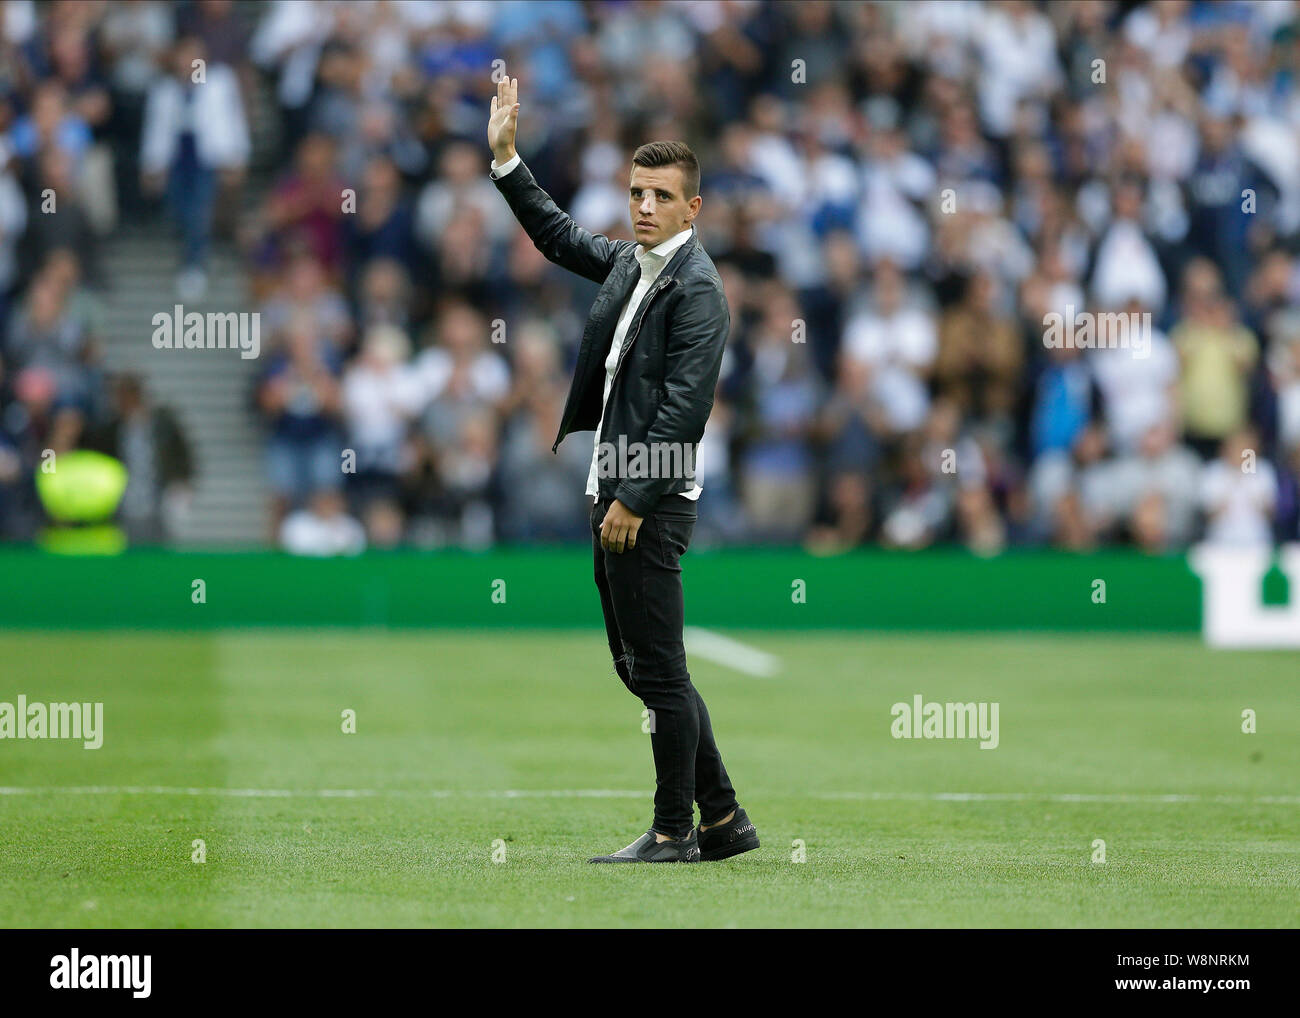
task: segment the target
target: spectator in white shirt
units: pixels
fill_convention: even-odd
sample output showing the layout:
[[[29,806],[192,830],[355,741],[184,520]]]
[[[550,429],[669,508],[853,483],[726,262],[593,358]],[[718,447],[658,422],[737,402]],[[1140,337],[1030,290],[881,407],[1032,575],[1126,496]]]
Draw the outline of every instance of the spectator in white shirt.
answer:
[[[414,367],[420,382],[425,409],[423,426],[426,436],[437,445],[445,445],[455,441],[467,416],[485,406],[496,407],[508,396],[510,385],[509,367],[503,357],[485,347],[486,323],[477,311],[465,304],[455,304],[445,310],[438,325],[436,345],[428,347],[417,357]]]
[[[479,150],[468,143],[453,143],[448,146],[439,163],[438,175],[424,187],[417,202],[414,227],[417,240],[429,252],[438,252],[445,241],[445,231],[457,213],[470,206],[479,212],[489,241],[495,243],[504,241],[511,236],[515,225],[508,207],[504,207],[492,183],[482,177]]]
[[[1195,453],[1177,441],[1171,417],[1155,423],[1146,430],[1131,454],[1099,465],[1093,483],[1084,488],[1089,498],[1086,508],[1102,527],[1124,523],[1135,543],[1146,551],[1159,552],[1185,545],[1192,539],[1199,506],[1198,489],[1202,467]]]
[[[1130,180],[1121,183],[1114,191],[1114,219],[1098,244],[1091,284],[1093,301],[1103,309],[1119,308],[1134,299],[1157,314],[1163,309],[1167,294],[1167,282],[1154,249],[1141,224],[1142,192],[1140,184]]]
[[[896,433],[914,430],[924,423],[930,407],[927,383],[938,349],[936,322],[930,310],[904,304],[904,278],[893,262],[883,261],[877,265],[872,310],[853,317],[847,324],[844,337],[844,354],[869,370],[872,398],[882,408],[888,428]]]
[[[183,270],[177,283],[181,299],[199,300],[206,290],[205,263],[219,181],[231,184],[241,177],[249,158],[251,143],[237,78],[233,70],[222,64],[206,64],[204,43],[195,35],[179,39],[172,50],[171,74],[160,76],[151,88],[146,101],[140,158],[143,190],[157,195],[166,186],[169,207],[181,228],[183,239]]]
[[[356,456],[354,480],[361,489],[364,498],[395,496],[399,473],[406,467],[404,446],[409,424],[421,408],[421,389],[418,378],[406,362],[410,345],[405,333],[394,325],[378,325],[371,328],[364,339],[359,357],[345,372],[342,388],[343,411],[350,445]]]
[[[936,184],[935,172],[928,162],[907,149],[905,135],[898,129],[882,128],[873,135],[869,159],[862,173],[863,198],[859,208],[856,227],[859,240],[868,257],[890,259],[908,268],[915,268],[925,256],[929,233],[926,221],[919,209],[920,203],[933,194]]]
[[[1143,50],[1146,58],[1157,68],[1175,68],[1182,64],[1191,49],[1193,34],[1187,18],[1189,4],[1182,0],[1165,0],[1136,8],[1125,18],[1123,25],[1125,38]]]
[[[1221,458],[1206,465],[1201,476],[1201,503],[1207,515],[1206,541],[1215,544],[1242,546],[1268,545],[1272,543],[1272,519],[1278,492],[1276,473],[1272,465],[1258,454],[1258,437],[1247,429],[1236,433],[1223,442]]]
[[[1034,5],[1018,0],[1011,0],[987,9],[974,28],[974,40],[980,56],[981,70],[977,76],[981,117],[989,132],[996,137],[1005,137],[1011,133],[1019,104],[1026,99],[1047,97],[1059,84],[1062,74],[1057,55],[1056,33],[1051,19]]]
[[[1088,360],[1102,394],[1104,412],[1111,447],[1118,454],[1134,454],[1151,427],[1173,418],[1180,363],[1173,345],[1162,332],[1148,328],[1149,346],[1145,356],[1132,345],[1128,348],[1114,346],[1095,349]],[[1137,338],[1136,330],[1143,328],[1140,305],[1133,301],[1126,310],[1130,343]],[[1113,343],[1123,337],[1108,337]]]
[[[341,555],[357,555],[365,549],[365,533],[360,523],[347,514],[341,493],[330,490],[322,490],[313,495],[308,506],[289,515],[281,526],[280,541],[285,550],[296,555],[325,557]]]

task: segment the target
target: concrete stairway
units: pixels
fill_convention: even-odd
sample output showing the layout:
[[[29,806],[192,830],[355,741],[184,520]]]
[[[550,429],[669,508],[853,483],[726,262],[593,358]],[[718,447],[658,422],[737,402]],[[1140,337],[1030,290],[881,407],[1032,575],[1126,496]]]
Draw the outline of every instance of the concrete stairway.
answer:
[[[196,475],[191,513],[179,524],[176,543],[183,546],[262,543],[267,539],[268,490],[263,459],[264,438],[251,403],[256,377],[265,360],[241,358],[238,350],[157,350],[152,346],[153,316],[180,303],[174,292],[178,263],[177,245],[164,225],[120,227],[106,243],[105,263],[109,279],[104,301],[104,360],[109,371],[132,371],[144,377],[155,401],[170,406],[178,415],[194,454]],[[202,301],[184,303],[185,311],[252,311],[238,255],[218,246],[210,259],[208,292]]]
[[[266,544],[269,537],[269,492],[264,461],[264,431],[253,404],[255,380],[265,365],[269,338],[263,331],[261,357],[243,360],[237,350],[156,350],[151,343],[154,314],[171,311],[176,303],[175,282],[179,266],[179,241],[167,221],[122,223],[102,242],[107,288],[102,297],[104,362],[108,370],[140,373],[157,402],[168,405],[178,414],[196,460],[194,499],[188,516],[178,524],[175,545],[187,548]],[[243,217],[254,213],[279,169],[274,163],[277,138],[270,89],[263,83],[252,98],[249,114],[254,153],[240,208]],[[215,240],[209,262],[207,294],[201,301],[184,301],[185,312],[256,312],[252,304],[241,256],[230,243]]]

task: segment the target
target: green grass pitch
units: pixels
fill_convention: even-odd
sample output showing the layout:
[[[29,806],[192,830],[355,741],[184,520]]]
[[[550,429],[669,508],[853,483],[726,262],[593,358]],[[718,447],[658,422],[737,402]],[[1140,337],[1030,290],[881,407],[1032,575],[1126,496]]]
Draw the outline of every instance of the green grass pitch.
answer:
[[[1291,927],[1300,919],[1300,688],[1296,654],[1211,652],[1193,637],[1116,637],[727,633],[781,659],[777,677],[757,678],[695,656],[691,672],[710,706],[725,761],[764,842],[759,851],[724,862],[685,866],[587,866],[588,855],[622,847],[649,826],[652,768],[640,707],[613,674],[600,633],[392,632],[369,631],[189,634],[8,633],[0,637],[0,701],[103,701],[105,742],[99,751],[62,741],[0,741],[0,925],[25,927],[392,926],[1060,926]],[[998,701],[1001,745],[982,751],[974,741],[892,739],[890,706],[920,693],[929,701]],[[1257,734],[1242,734],[1243,709],[1257,712]],[[342,732],[342,711],[356,711],[356,734]],[[192,862],[195,838],[206,844],[206,863]],[[1093,861],[1095,839],[1105,840],[1105,864]],[[797,839],[807,861],[792,861]]]

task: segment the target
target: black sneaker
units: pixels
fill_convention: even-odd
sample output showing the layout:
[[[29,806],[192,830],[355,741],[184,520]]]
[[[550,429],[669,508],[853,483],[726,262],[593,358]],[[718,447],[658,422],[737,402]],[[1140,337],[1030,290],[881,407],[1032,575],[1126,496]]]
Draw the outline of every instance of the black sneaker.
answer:
[[[589,859],[589,863],[648,863],[697,862],[702,858],[696,832],[693,828],[688,838],[681,840],[657,842],[655,832],[649,831],[630,845],[619,851],[610,855],[598,856]]]
[[[713,861],[725,859],[758,848],[760,844],[756,829],[748,817],[744,809],[738,806],[732,819],[724,824],[704,830],[697,828],[700,854],[702,861]]]

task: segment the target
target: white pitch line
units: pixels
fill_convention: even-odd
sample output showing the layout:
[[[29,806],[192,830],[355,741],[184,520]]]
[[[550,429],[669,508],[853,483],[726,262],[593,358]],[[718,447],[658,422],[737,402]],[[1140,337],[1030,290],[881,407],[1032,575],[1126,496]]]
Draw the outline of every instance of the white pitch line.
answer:
[[[456,797],[471,798],[641,798],[650,793],[643,791],[589,789],[555,790],[335,789],[278,789],[154,786],[0,786],[0,797],[38,794],[204,796],[232,798],[393,798],[444,799]]]
[[[648,790],[584,789],[540,790],[536,789],[503,790],[301,789],[189,787],[171,786],[0,786],[0,796],[20,796],[50,794],[73,795],[104,795],[209,796],[231,798],[323,798],[496,799],[578,798],[639,799],[651,794]],[[998,793],[958,792],[927,793],[913,792],[849,792],[800,793],[802,798],[827,801],[895,801],[992,803],[997,802],[1024,802],[1074,804],[1218,804],[1241,805],[1300,805],[1300,795],[1261,796],[1176,794]]]
[[[829,800],[875,801],[997,802],[1046,802],[1066,804],[1084,804],[1091,803],[1114,804],[1134,803],[1151,804],[1187,803],[1290,805],[1300,804],[1300,795],[1264,796],[1249,797],[1237,795],[1204,796],[1195,794],[1073,793],[987,793],[965,792],[924,793],[889,792],[830,792],[814,794],[810,797]]]
[[[757,677],[766,678],[774,677],[779,671],[781,662],[777,657],[756,648],[722,635],[699,627],[687,626],[684,630],[685,641],[690,654],[699,656],[737,671]]]

